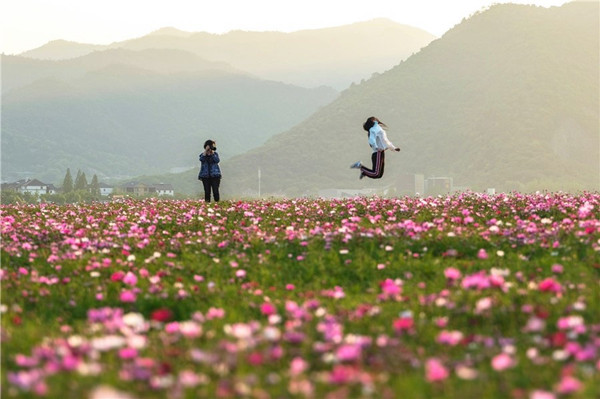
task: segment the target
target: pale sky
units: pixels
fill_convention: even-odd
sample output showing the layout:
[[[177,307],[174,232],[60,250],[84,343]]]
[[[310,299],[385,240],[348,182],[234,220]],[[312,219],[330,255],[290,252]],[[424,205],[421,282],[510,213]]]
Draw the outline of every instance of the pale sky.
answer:
[[[59,39],[92,44],[105,44],[141,36],[163,27],[171,26],[185,31],[196,32],[226,33],[231,30],[268,31],[278,31],[287,32],[343,25],[383,17],[399,23],[421,28],[437,36],[441,36],[465,17],[494,3],[503,3],[509,1],[497,0],[371,0],[364,1],[332,0],[125,0],[2,0],[0,7],[0,53],[15,54],[41,46],[49,41]],[[546,7],[563,5],[569,0],[513,0],[512,3],[534,4]]]

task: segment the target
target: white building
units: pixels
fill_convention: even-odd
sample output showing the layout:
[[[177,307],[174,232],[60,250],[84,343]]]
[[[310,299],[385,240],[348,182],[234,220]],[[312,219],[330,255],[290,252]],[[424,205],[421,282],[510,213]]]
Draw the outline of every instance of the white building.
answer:
[[[107,196],[113,193],[113,186],[110,186],[104,183],[100,183],[99,185],[100,193],[101,196]]]
[[[2,184],[2,190],[10,190],[15,191],[22,194],[28,193],[33,195],[52,194],[56,194],[56,189],[53,184],[44,183],[36,179],[25,179],[12,183]]]
[[[166,195],[167,196],[174,196],[174,190],[172,185],[170,184],[161,183],[159,184],[155,184],[150,187],[154,188],[155,192],[160,196]]]

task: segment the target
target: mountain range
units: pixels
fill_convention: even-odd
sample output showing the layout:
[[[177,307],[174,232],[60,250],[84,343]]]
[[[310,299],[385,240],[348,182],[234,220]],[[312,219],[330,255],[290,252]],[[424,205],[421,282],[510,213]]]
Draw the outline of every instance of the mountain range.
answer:
[[[214,34],[203,32],[186,32],[171,28],[163,28],[142,37],[114,43],[105,46],[68,42],[61,40],[51,42],[41,47],[20,54],[29,58],[56,60],[86,55],[94,51],[118,48],[132,50],[163,49],[182,50],[212,61],[220,61],[264,79],[284,82],[304,87],[331,86],[338,90],[344,89],[352,83],[369,78],[372,73],[387,70],[434,40],[435,36],[423,30],[382,18],[336,27],[306,30],[288,33],[274,32],[233,31],[223,34]]]
[[[599,71],[599,2],[574,2],[552,8],[507,4],[496,5],[467,19],[399,65],[343,92],[340,97],[295,127],[268,140],[263,146],[224,162],[223,192],[241,193],[257,191],[257,169],[261,169],[262,192],[292,195],[315,194],[323,188],[391,188],[408,174],[453,178],[454,185],[475,190],[484,190],[491,187],[504,191],[559,190],[600,190]],[[369,165],[371,152],[361,124],[370,116],[377,116],[389,126],[388,137],[403,150],[399,153],[388,152],[384,176],[381,180],[358,179],[358,172],[347,167],[359,159]]]
[[[8,64],[22,62],[11,77],[39,62],[59,66],[53,75],[36,75],[34,82],[23,82],[3,94],[2,175],[15,164],[14,170],[60,171],[81,166],[104,170],[148,175],[146,181],[171,181],[179,192],[199,192],[196,168],[180,174],[159,175],[157,171],[197,164],[198,144],[209,136],[217,141],[222,160],[224,198],[256,194],[259,169],[263,195],[314,195],[325,188],[374,189],[396,188],[413,175],[451,178],[455,186],[479,191],[492,187],[499,191],[566,190],[600,190],[599,45],[599,2],[576,2],[549,8],[501,3],[471,16],[406,59],[396,58],[395,67],[370,69],[371,78],[353,82],[340,92],[323,87],[309,89],[271,80],[262,73],[224,59],[225,45],[200,56],[189,48],[166,48],[170,42],[186,43],[199,35],[169,29],[123,43],[120,48],[98,50],[70,60],[35,60],[24,57],[3,57],[3,82]],[[347,167],[358,159],[368,164],[371,152],[362,125],[368,116],[377,116],[387,124],[388,137],[402,149],[400,153],[387,152],[386,172],[381,180],[358,179],[358,172]],[[89,61],[102,69],[85,69],[85,57],[117,57],[120,62]],[[373,52],[349,51],[359,58],[371,58]],[[341,75],[346,72],[338,66],[332,73]],[[146,49],[147,42],[162,49]],[[51,157],[62,148],[61,158]],[[68,67],[75,71],[60,76]],[[160,62],[165,58],[176,65]]]
[[[26,177],[35,177],[48,181],[60,181],[67,168],[87,170],[87,174],[96,174],[104,180],[193,168],[204,139],[217,137],[224,159],[259,146],[269,138],[298,124],[319,108],[331,102],[340,93],[333,87],[344,76],[358,77],[384,70],[429,42],[434,37],[420,30],[384,20],[375,20],[341,27],[284,34],[273,32],[233,32],[222,35],[183,32],[172,29],[163,29],[143,37],[107,46],[89,45],[57,41],[18,56],[2,55],[2,177],[3,181]],[[315,87],[303,87],[290,83],[299,72],[309,75],[317,69],[325,71],[319,79],[326,84]],[[377,48],[388,44],[388,51],[364,63],[363,46]],[[274,78],[261,67],[244,70],[239,68],[261,63],[280,72]],[[328,66],[337,57],[348,64],[341,70],[338,64]],[[294,64],[298,58],[310,58],[310,66]],[[335,54],[321,59],[313,56],[326,53]],[[239,61],[233,66],[228,60]]]

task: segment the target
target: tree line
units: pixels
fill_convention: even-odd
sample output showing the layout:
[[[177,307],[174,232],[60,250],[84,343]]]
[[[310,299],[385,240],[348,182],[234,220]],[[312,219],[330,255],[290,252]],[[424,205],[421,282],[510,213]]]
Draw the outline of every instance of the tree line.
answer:
[[[29,192],[24,193],[13,191],[3,190],[1,197],[1,204],[26,203],[32,204],[40,202],[44,202],[62,204],[97,201],[102,199],[98,177],[94,174],[90,183],[88,184],[87,178],[84,172],[79,169],[74,180],[69,167],[67,169],[60,192],[52,194],[33,194]]]
[[[88,190],[93,196],[100,196],[100,185],[96,174],[93,175],[91,183],[88,184],[85,172],[78,170],[75,180],[74,181],[71,172],[68,167],[63,181],[62,190],[63,193],[69,193],[75,191]]]

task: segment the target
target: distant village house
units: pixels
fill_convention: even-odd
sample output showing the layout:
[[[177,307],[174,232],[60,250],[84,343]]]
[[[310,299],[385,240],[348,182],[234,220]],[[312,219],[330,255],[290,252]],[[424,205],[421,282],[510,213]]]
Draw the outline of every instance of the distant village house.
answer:
[[[113,190],[113,186],[108,185],[104,183],[100,183],[99,185],[100,193],[101,196],[108,196],[112,194],[114,189]]]
[[[1,185],[1,190],[12,191],[22,194],[28,193],[33,195],[52,194],[56,194],[56,189],[54,185],[50,184],[44,183],[36,179],[25,179],[12,183],[5,183]]]
[[[118,193],[123,194],[139,196],[149,195],[170,196],[174,196],[174,190],[172,185],[163,183],[157,184],[147,184],[139,182],[130,182],[116,188]]]

